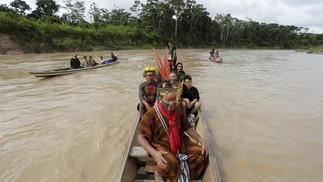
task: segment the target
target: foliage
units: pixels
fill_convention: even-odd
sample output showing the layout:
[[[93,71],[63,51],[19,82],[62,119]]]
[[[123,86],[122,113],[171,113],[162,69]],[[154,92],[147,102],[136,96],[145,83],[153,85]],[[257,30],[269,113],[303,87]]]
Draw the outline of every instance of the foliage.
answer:
[[[173,40],[177,47],[204,47],[208,46],[225,47],[254,48],[281,48],[285,49],[298,48],[318,47],[318,50],[322,50],[320,45],[323,45],[323,34],[314,34],[308,33],[308,28],[298,27],[291,25],[286,26],[273,23],[268,24],[256,22],[249,18],[246,20],[240,20],[228,14],[218,14],[214,17],[210,17],[206,9],[202,4],[198,4],[193,0],[187,0],[186,2],[175,0],[167,0],[163,1],[155,0],[147,0],[146,3],[141,3],[140,0],[134,0],[134,4],[130,9],[131,14],[124,9],[117,8],[116,6],[112,9],[99,8],[95,3],[92,3],[88,12],[92,21],[88,23],[85,19],[86,8],[83,1],[64,0],[65,6],[61,7],[53,0],[37,0],[35,9],[31,13],[26,15],[25,12],[30,9],[29,5],[23,0],[14,0],[9,6],[2,4],[0,6],[0,32],[13,35],[24,44],[28,52],[72,51],[77,48],[83,50],[92,50],[113,49],[137,47],[147,48],[156,47],[164,47],[169,39]],[[59,16],[55,14],[62,8],[67,12]],[[312,52],[317,52],[317,48],[309,51]]]
[[[33,18],[37,19],[43,16],[54,16],[57,11],[59,10],[60,6],[53,0],[37,0],[36,2],[36,6],[37,6],[35,10],[34,9],[30,15],[31,18]]]
[[[62,14],[62,17],[66,23],[67,23],[70,25],[75,26],[79,24],[80,22],[84,21],[85,14],[84,16],[84,14],[86,9],[84,3],[84,1],[80,1],[72,2],[72,0],[66,0],[64,1],[65,5],[65,6],[61,7],[67,11],[67,13]]]
[[[10,3],[10,6],[14,8],[16,11],[22,15],[25,15],[25,11],[28,10],[30,10],[31,9],[29,5],[24,1],[22,0],[14,0],[14,1]]]

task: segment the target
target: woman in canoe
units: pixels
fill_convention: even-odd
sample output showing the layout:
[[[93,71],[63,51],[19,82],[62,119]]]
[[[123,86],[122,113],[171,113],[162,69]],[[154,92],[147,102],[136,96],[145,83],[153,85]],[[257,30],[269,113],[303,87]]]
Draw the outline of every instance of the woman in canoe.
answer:
[[[180,62],[179,61],[176,65],[176,68],[175,69],[177,77],[179,82],[183,82],[184,80],[185,75],[186,75],[184,70],[183,69],[183,64]]]

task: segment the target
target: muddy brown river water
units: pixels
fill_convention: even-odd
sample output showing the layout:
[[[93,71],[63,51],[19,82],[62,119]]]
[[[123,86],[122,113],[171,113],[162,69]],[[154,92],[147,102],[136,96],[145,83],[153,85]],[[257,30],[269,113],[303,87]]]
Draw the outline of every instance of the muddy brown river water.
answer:
[[[0,182],[26,182],[43,181],[66,182],[113,182],[134,122],[138,116],[136,109],[138,98],[138,85],[145,80],[141,75],[141,69],[149,65],[156,66],[156,58],[152,50],[132,50],[128,51],[114,51],[121,59],[119,64],[108,67],[58,77],[41,79],[31,75],[25,70],[34,69],[38,70],[68,67],[72,53],[0,55]],[[212,142],[223,182],[260,182],[285,181],[302,182],[306,181],[317,182],[323,181],[323,56],[288,50],[219,50],[225,63],[219,64],[208,61],[208,49],[178,49],[178,60],[184,64],[184,70],[193,77],[193,84],[199,89],[205,120],[211,131]],[[96,59],[109,56],[110,52],[106,51],[80,52],[78,56],[91,55]],[[164,50],[158,50],[162,54]]]

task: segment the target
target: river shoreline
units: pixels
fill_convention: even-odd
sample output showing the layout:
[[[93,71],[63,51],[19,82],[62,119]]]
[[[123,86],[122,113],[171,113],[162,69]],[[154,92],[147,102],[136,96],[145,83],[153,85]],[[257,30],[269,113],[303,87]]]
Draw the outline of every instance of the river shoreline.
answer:
[[[26,49],[21,43],[18,42],[14,36],[8,34],[0,33],[0,40],[1,38],[0,47],[0,55],[14,55],[33,54],[56,53],[63,53],[74,52],[74,50],[68,50],[58,51],[54,49],[45,51],[46,50],[43,50],[39,52],[31,52]],[[301,49],[282,49],[278,47],[243,47],[239,46],[235,47],[219,46],[199,46],[195,47],[191,46],[180,46],[179,44],[178,48],[183,49],[204,49],[208,48],[213,47],[216,49],[223,49],[221,50],[229,49],[233,50],[237,49],[254,50],[294,50],[297,52],[305,52],[309,54],[318,54],[323,55],[323,46],[320,46]],[[110,51],[133,50],[150,50],[152,46],[148,45],[145,45],[140,47],[128,46],[118,46],[114,47],[113,47],[105,49],[98,49],[92,48],[89,50],[78,50],[83,52],[100,51]],[[161,46],[159,47],[155,47],[161,49],[164,48]]]

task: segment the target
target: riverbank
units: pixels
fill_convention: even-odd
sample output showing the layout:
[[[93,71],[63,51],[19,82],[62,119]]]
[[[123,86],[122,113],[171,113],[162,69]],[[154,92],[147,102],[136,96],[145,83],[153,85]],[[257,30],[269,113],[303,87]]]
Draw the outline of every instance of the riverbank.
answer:
[[[19,41],[15,40],[15,37],[7,34],[0,33],[0,54],[21,54],[25,52],[23,48],[18,42]]]
[[[307,50],[307,53],[312,54],[322,54],[323,56],[323,46],[315,46],[317,47],[312,47]]]
[[[25,46],[29,44],[27,44],[21,43],[18,38],[17,38],[13,35],[2,33],[0,33],[0,54],[15,54],[38,53],[43,53],[66,52],[72,52],[76,49],[67,49],[59,51],[60,50],[52,49],[40,50],[33,52],[32,52],[26,47]],[[81,51],[91,51],[114,50],[136,50],[140,49],[144,50],[151,49],[153,45],[145,44],[141,46],[121,45],[116,45],[109,47],[101,47],[99,46],[89,47],[85,50],[78,50]],[[240,46],[230,47],[222,45],[216,45],[215,49],[251,49],[266,50],[270,49],[277,50],[283,49],[279,47],[256,47],[258,46],[248,47]],[[296,49],[297,51],[301,51],[306,52],[310,54],[323,54],[323,46],[315,46],[317,47],[313,47],[306,49],[307,48],[301,49]],[[204,48],[209,48],[213,46],[207,46],[209,45],[199,46],[189,46],[177,45],[178,48],[184,49],[197,48],[195,49]],[[162,46],[156,47],[155,45],[156,48],[165,48]]]

